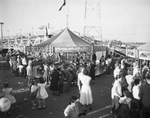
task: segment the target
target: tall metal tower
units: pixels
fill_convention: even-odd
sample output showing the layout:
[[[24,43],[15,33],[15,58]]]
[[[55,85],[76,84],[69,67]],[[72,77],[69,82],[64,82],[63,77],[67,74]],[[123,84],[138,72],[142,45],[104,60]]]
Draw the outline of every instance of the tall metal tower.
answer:
[[[96,39],[101,40],[102,38],[102,34],[101,21],[100,6],[100,2],[93,0],[86,0],[85,3],[85,14],[84,19],[85,23],[84,28],[84,35],[86,35],[94,37]]]

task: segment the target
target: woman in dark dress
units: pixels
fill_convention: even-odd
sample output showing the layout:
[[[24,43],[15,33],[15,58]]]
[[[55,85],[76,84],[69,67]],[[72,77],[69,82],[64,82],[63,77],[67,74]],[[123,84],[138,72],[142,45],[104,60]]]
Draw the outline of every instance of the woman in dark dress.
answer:
[[[94,62],[92,62],[90,68],[90,72],[89,76],[92,78],[92,81],[95,80],[95,68],[96,66]],[[93,85],[93,82],[92,83]]]
[[[51,75],[51,83],[50,88],[53,92],[53,94],[54,96],[57,92],[57,95],[61,94],[59,92],[59,84],[61,75],[60,75],[59,71],[55,68]]]

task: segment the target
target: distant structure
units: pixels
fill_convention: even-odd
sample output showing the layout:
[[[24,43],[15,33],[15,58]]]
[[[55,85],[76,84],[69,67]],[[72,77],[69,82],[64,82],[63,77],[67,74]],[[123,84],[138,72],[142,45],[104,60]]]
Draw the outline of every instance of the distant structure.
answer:
[[[87,36],[91,36],[98,40],[102,40],[102,34],[101,19],[100,6],[100,2],[96,1],[88,0],[86,0],[85,5],[85,14],[84,19],[85,23],[84,28],[84,35]]]

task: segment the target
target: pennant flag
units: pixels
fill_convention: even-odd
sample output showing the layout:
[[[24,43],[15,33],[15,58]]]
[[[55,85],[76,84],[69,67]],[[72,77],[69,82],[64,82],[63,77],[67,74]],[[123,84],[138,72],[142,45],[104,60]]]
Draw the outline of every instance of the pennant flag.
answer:
[[[64,8],[62,7],[66,5],[66,0],[64,0],[64,2],[60,8],[59,9],[60,12],[62,8]]]

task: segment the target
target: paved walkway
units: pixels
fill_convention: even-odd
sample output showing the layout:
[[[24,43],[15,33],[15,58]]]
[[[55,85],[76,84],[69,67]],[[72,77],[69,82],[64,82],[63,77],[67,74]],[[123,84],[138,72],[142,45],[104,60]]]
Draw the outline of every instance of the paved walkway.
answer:
[[[24,91],[21,91],[21,92],[14,95],[15,96],[17,100],[17,104],[15,106],[12,110],[12,115],[6,118],[16,118],[17,116],[22,115],[26,117],[24,118],[62,118],[64,117],[63,112],[66,106],[68,105],[69,99],[72,95],[79,97],[79,93],[77,87],[75,86],[73,87],[72,87],[70,92],[68,93],[64,93],[59,96],[53,96],[51,91],[48,88],[47,90],[49,94],[49,96],[47,100],[46,99],[46,104],[47,108],[44,110],[36,110],[38,109],[32,110],[31,107],[32,105],[30,99],[28,90]],[[83,118],[112,118],[111,114],[110,113],[110,106],[111,102],[110,93],[112,80],[112,75],[102,75],[104,76],[96,77],[98,78],[94,81],[94,85],[91,85],[92,90],[93,94],[93,98],[94,100],[93,105],[93,109],[92,111],[88,111],[87,115],[82,117]],[[19,77],[12,77],[9,74],[9,72],[3,72],[8,74],[5,75],[5,78],[1,80],[8,80],[9,80],[14,89],[19,90],[26,87],[27,80]],[[1,118],[5,118],[5,116],[4,115],[5,114],[0,115],[1,117],[2,115],[4,116]],[[82,111],[82,107],[80,107],[80,111]],[[9,76],[11,77],[8,79],[7,78]],[[19,83],[20,81],[20,85]]]

